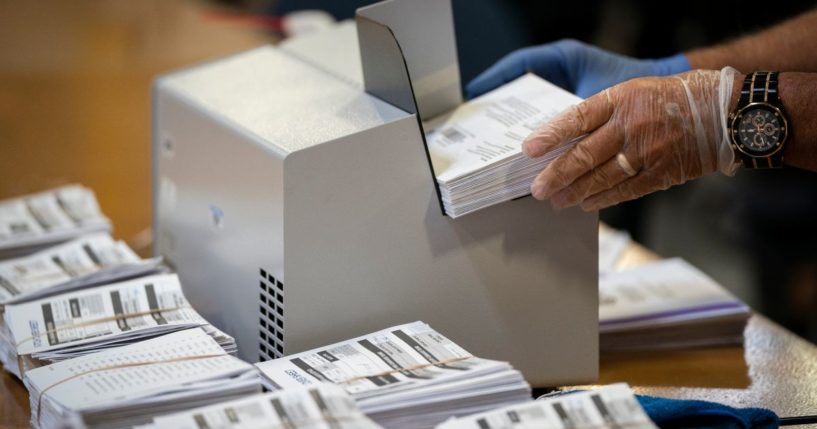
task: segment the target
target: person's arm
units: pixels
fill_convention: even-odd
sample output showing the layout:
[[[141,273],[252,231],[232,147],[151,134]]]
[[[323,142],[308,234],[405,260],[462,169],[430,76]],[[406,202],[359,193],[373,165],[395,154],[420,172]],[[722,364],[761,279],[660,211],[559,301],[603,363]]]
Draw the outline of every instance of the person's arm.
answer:
[[[817,73],[795,73],[790,72],[779,74],[779,97],[789,117],[790,125],[790,133],[783,154],[783,162],[787,165],[817,172]],[[732,108],[736,105],[739,94],[739,88],[737,95],[733,95]]]
[[[604,89],[633,78],[647,76],[665,76],[685,72],[691,69],[720,69],[726,66],[732,66],[743,72],[762,70],[817,72],[817,9],[783,22],[766,30],[712,47],[698,49],[660,59],[635,59],[614,53],[574,40],[562,40],[538,46],[520,49],[507,55],[467,84],[466,93],[471,98],[493,89],[526,73],[532,72],[584,98],[588,97]]]
[[[566,39],[537,46],[520,49],[508,54],[467,84],[466,91],[468,98],[475,97],[513,80],[527,73],[533,73],[583,98],[588,97],[618,83],[637,77],[670,75],[691,70],[686,55],[681,54],[659,59],[636,59],[617,54],[572,39]]]
[[[730,173],[734,170],[735,158],[724,125],[726,116],[736,108],[743,77],[740,73],[697,70],[676,76],[661,78],[638,78],[620,84],[590,98],[557,116],[526,139],[522,149],[528,156],[537,157],[580,136],[586,136],[565,154],[554,160],[534,181],[531,187],[532,195],[538,199],[550,198],[555,207],[581,205],[584,210],[596,210],[667,188],[719,170]],[[784,163],[817,172],[817,91],[817,73],[781,73],[779,80],[780,98],[789,115],[790,135],[784,154]],[[732,96],[722,98],[720,90]]]
[[[817,72],[817,9],[785,21],[766,30],[715,46],[691,51],[685,54],[692,69],[720,69],[726,66],[731,66],[743,72],[750,72],[756,70],[765,70]]]

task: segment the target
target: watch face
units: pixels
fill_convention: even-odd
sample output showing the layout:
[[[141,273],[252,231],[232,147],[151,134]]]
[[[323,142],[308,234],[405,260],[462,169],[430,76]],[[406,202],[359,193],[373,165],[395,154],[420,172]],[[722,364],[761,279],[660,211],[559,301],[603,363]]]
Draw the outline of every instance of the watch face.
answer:
[[[786,123],[779,111],[770,105],[760,104],[749,106],[740,112],[733,126],[733,135],[735,142],[742,151],[750,155],[767,155],[774,152],[779,148],[786,136]]]

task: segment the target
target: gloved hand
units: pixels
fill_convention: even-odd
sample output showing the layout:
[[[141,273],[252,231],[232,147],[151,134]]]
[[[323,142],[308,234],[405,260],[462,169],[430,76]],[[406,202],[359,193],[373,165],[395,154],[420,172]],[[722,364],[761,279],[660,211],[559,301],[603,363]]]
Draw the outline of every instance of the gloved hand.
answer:
[[[690,70],[690,66],[684,54],[656,60],[639,60],[612,53],[572,39],[566,39],[552,43],[520,49],[507,55],[474,79],[466,87],[467,98],[472,98],[513,80],[527,72],[531,72],[581,97],[586,98],[602,90],[632,78],[646,76],[666,76]]]
[[[663,429],[697,429],[701,428],[714,429],[748,428],[757,429],[777,429],[780,424],[780,418],[771,410],[759,408],[736,408],[722,404],[698,400],[683,400],[637,395],[636,398],[654,423]]]
[[[536,177],[531,187],[532,195],[538,199],[550,198],[555,207],[566,207],[579,204],[587,211],[606,207],[684,182],[718,170],[731,175],[738,167],[726,131],[726,119],[737,70],[726,68],[721,71],[696,70],[675,76],[659,78],[655,77],[635,79],[608,89],[563,112],[529,136],[523,143],[523,150],[528,156],[538,157],[565,143],[585,135],[575,146],[553,161]]]

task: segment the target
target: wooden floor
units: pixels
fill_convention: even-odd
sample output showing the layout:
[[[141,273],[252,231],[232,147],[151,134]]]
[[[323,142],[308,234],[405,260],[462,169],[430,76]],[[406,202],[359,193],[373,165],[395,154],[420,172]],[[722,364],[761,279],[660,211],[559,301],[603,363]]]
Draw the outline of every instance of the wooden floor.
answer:
[[[182,0],[37,0],[39,1],[0,1],[0,199],[74,182],[89,186],[96,191],[103,210],[113,221],[116,237],[127,240],[143,254],[148,251],[150,216],[150,83],[157,74],[268,43],[272,37],[258,30],[220,21],[216,22],[205,13],[214,7],[202,1]]]

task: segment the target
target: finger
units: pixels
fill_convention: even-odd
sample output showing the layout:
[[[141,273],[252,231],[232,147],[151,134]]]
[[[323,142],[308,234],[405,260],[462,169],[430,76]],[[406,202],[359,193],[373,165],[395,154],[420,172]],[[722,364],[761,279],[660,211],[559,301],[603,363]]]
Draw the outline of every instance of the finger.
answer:
[[[538,157],[543,155],[564,143],[589,133],[593,131],[608,121],[614,112],[615,89],[608,89],[595,95],[576,105],[569,107],[530,135],[524,140],[522,150],[528,157]]]
[[[473,98],[509,82],[527,73],[530,69],[530,56],[532,52],[531,48],[525,48],[514,51],[502,58],[493,65],[469,82],[466,86],[466,95],[468,99]]]
[[[589,197],[614,187],[633,176],[630,172],[626,171],[622,166],[615,155],[600,166],[592,170],[578,179],[569,186],[556,193],[551,197],[551,201],[554,206],[558,208],[565,208],[574,206],[583,202]]]
[[[622,202],[632,200],[640,197],[659,189],[654,183],[655,179],[649,174],[641,172],[627,180],[626,180],[610,189],[603,191],[588,198],[581,203],[581,208],[586,211],[593,211],[612,206]]]
[[[619,132],[619,128],[611,125],[607,125],[599,128],[577,143],[564,154],[553,160],[537,177],[534,181],[531,188],[532,194],[539,199],[547,198],[567,187],[575,181],[614,156],[621,151],[623,143],[623,135]]]

